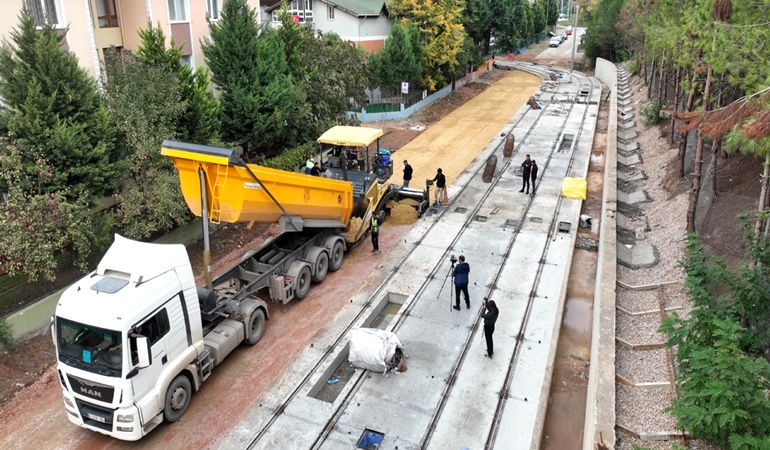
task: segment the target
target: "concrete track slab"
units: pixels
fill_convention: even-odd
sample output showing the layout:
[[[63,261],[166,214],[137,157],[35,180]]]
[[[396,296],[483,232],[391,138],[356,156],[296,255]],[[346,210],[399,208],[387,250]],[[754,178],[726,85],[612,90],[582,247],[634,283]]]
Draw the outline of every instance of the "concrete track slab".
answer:
[[[619,113],[618,116],[618,120],[620,121],[624,121],[629,120],[635,118],[636,115],[635,112],[630,112],[626,113]]]
[[[632,142],[628,143],[618,142],[617,146],[619,150],[626,153],[635,152],[639,150],[640,148],[639,144],[636,142]]]
[[[631,118],[627,118],[629,119],[619,121],[619,127],[622,129],[633,129],[636,127],[636,123]]]
[[[626,141],[630,141],[634,139],[638,136],[638,132],[635,130],[624,130],[622,129],[618,131],[618,138]]]
[[[617,157],[617,162],[625,166],[633,166],[641,163],[641,159],[638,154],[632,154],[629,156],[624,156],[620,153]]]
[[[428,448],[453,448],[458,445],[481,446],[493,422],[489,406],[494,404],[513,352],[525,306],[541,266],[542,274],[535,291],[536,298],[524,331],[526,341],[515,361],[515,376],[527,378],[527,395],[533,399],[529,433],[522,429],[521,439],[513,439],[504,425],[498,434],[498,446],[503,439],[510,448],[521,448],[539,434],[538,417],[542,417],[548,393],[543,391],[550,369],[548,349],[559,322],[559,304],[570,258],[581,202],[566,199],[558,203],[562,179],[568,174],[585,176],[598,105],[574,105],[571,113],[539,116],[546,121],[524,136],[540,110],[526,110],[514,130],[518,149],[508,167],[503,166],[508,161],[498,156],[499,183],[489,192],[476,171],[497,145],[488,146],[457,177],[457,184],[450,187],[452,202],[443,212],[420,220],[402,240],[406,250],[392,251],[401,261],[388,257],[381,265],[388,274],[374,275],[366,290],[355,295],[353,305],[366,306],[376,291],[378,299],[388,292],[397,292],[408,299],[402,310],[410,308],[396,330],[409,355],[409,371],[399,376],[359,372],[345,385],[334,407],[349,393],[345,406],[320,448],[329,449],[350,448],[366,427],[385,433],[388,448],[419,448],[456,364],[462,363],[436,422]],[[303,405],[320,401],[306,396],[311,387],[300,386],[300,394],[270,428],[269,437],[289,432],[303,435],[302,442],[311,443],[330,417],[326,406]],[[471,309],[450,310],[451,282],[445,280],[449,269],[448,254],[465,254],[471,265]],[[483,358],[484,344],[479,327],[474,335],[470,328],[478,316],[481,298],[488,293],[500,306],[502,316],[495,333],[495,359]],[[518,193],[522,181],[512,169],[520,164],[526,152],[538,161],[541,168],[538,194],[533,197]],[[555,205],[559,204],[558,220],[574,222],[570,232],[548,237]],[[549,153],[560,141],[562,134],[572,134],[577,140],[569,151]],[[255,448],[291,448],[289,444],[263,438]],[[519,416],[518,403],[510,398],[502,411]],[[516,234],[516,225],[504,221],[525,215]],[[301,421],[302,414],[318,414],[313,420]],[[529,342],[539,342],[540,353],[533,352]],[[559,84],[560,88],[578,90],[578,85]],[[573,116],[587,112],[585,122]],[[541,215],[541,221],[527,220],[535,214]],[[311,380],[323,381],[322,376],[312,375]],[[468,227],[458,235],[458,231],[467,221]],[[345,322],[334,320],[337,330]],[[599,92],[590,96],[598,103]],[[540,266],[546,247],[545,264]],[[333,328],[323,332],[333,334]]]
[[[618,202],[630,206],[650,201],[649,199],[644,191],[635,191],[630,193],[626,193],[620,190],[617,191]]]
[[[644,172],[637,170],[628,174],[619,170],[618,175],[618,180],[621,182],[626,183],[638,181],[646,179]]]
[[[632,232],[640,228],[649,231],[650,227],[646,216],[642,216],[631,219],[627,217],[623,214],[617,211],[616,216],[617,227],[624,230]]]
[[[657,265],[658,261],[657,249],[652,244],[644,244],[639,246],[635,246],[630,249],[623,245],[619,245],[617,248],[617,258],[619,263],[633,269],[647,268]]]

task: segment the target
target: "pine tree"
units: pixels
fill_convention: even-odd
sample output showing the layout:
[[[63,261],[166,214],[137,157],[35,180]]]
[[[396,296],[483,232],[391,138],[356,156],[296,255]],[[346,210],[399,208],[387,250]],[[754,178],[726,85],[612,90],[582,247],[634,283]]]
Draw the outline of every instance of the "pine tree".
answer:
[[[30,193],[66,192],[67,198],[72,199],[110,193],[115,184],[122,167],[116,149],[113,125],[99,95],[95,81],[79,64],[74,54],[62,50],[63,35],[47,24],[38,30],[31,15],[26,9],[21,12],[19,26],[10,34],[11,42],[5,41],[0,51],[0,98],[4,98],[4,105],[0,112],[0,130],[18,149],[23,172],[18,180],[23,191]]]
[[[202,48],[212,73],[212,80],[220,90],[220,114],[222,139],[242,145],[248,158],[271,150],[280,139],[286,120],[292,111],[294,99],[294,87],[289,73],[283,44],[275,35],[264,30],[260,33],[257,24],[255,12],[244,0],[227,0],[223,5],[220,20],[209,24],[211,39],[205,39]]]
[[[387,40],[381,53],[380,77],[381,87],[389,89],[397,89],[402,81],[414,83],[420,79],[422,70],[419,59],[419,51],[413,48],[414,36],[420,34],[415,28],[404,22],[398,22],[392,26]]]
[[[176,131],[180,140],[202,144],[206,144],[216,139],[219,129],[219,104],[209,87],[210,80],[207,68],[199,68],[194,70],[182,62],[182,46],[176,47],[172,36],[170,46],[166,48],[166,37],[159,23],[155,28],[149,21],[146,29],[140,29],[138,33],[143,40],[136,52],[144,64],[165,67],[169,72],[177,74],[181,93],[180,100],[185,106],[178,120]]]
[[[311,27],[295,23],[287,13],[283,12],[280,16],[282,26],[269,32],[283,43],[295,91],[295,100],[278,144],[283,148],[293,147],[314,140],[331,126],[350,122],[347,113],[356,105],[364,104],[366,99],[365,90],[371,83],[368,67],[369,58],[360,47],[353,46],[333,33],[315,33]]]

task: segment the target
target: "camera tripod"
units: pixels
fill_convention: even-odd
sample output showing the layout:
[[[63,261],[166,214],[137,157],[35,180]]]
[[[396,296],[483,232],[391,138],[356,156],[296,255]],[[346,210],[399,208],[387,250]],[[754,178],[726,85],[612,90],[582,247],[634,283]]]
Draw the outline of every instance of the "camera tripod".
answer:
[[[450,277],[454,280],[454,269],[456,261],[453,256],[450,259],[451,265],[437,296],[437,300],[439,299],[444,286],[446,282]],[[454,295],[453,290],[454,289],[450,288],[450,298],[449,311],[452,312],[452,304],[454,300]]]

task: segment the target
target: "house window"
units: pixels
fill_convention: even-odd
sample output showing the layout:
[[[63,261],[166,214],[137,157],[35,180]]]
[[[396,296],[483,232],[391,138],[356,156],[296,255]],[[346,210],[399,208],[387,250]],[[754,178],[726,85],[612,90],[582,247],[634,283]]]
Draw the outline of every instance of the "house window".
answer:
[[[207,0],[207,15],[209,20],[215,21],[220,19],[220,0]]]
[[[188,67],[192,67],[192,56],[190,55],[183,55],[181,58],[182,63],[188,66]]]
[[[59,0],[26,0],[26,4],[27,8],[35,20],[36,26],[42,26],[46,24],[59,25],[62,17],[61,12],[61,8],[59,4]]]
[[[287,13],[299,23],[312,22],[313,17],[312,4],[312,0],[293,0],[287,2]],[[280,20],[279,16],[280,14],[280,10],[276,10],[271,13],[271,21],[277,24]]]
[[[187,21],[187,15],[186,0],[168,0],[169,17],[171,21]]]
[[[119,26],[115,2],[115,0],[95,0],[97,13],[98,25],[101,28],[113,28]]]
[[[327,17],[329,21],[334,21],[335,17],[334,18],[335,9],[333,6],[329,5],[327,5]]]

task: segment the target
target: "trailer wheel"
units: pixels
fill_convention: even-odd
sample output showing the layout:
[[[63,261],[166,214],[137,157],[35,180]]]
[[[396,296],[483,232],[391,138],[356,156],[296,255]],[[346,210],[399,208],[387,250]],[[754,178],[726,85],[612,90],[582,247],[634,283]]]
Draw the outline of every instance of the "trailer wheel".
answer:
[[[343,244],[341,240],[336,240],[332,247],[329,259],[329,270],[333,272],[339,270],[342,264],[343,259],[344,255],[344,248]]]
[[[294,278],[294,295],[296,299],[301,299],[305,298],[309,291],[312,277],[310,268],[306,265],[303,265],[298,274]]]
[[[318,283],[322,282],[326,276],[328,272],[329,266],[329,258],[325,251],[321,251],[318,256],[315,262],[315,273],[312,278],[312,281]]]
[[[164,417],[167,422],[175,422],[180,419],[185,412],[189,405],[192,391],[189,379],[183,375],[178,375],[169,386],[165,397],[164,410]]]
[[[257,308],[250,314],[248,325],[249,337],[243,341],[248,345],[255,345],[262,337],[265,327],[266,320],[264,310]]]

